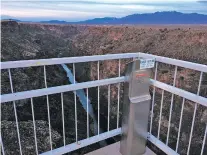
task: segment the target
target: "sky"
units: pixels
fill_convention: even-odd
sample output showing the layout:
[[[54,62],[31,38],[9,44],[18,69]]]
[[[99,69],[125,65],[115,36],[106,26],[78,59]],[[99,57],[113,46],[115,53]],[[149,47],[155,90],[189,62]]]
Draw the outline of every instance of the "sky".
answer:
[[[186,13],[194,13],[207,14],[207,0],[200,1],[198,0],[1,0],[1,18],[13,18],[26,21],[33,21],[56,20],[75,21],[79,21],[89,19],[107,17],[116,17],[118,18],[137,13],[153,13],[159,11],[176,11]]]

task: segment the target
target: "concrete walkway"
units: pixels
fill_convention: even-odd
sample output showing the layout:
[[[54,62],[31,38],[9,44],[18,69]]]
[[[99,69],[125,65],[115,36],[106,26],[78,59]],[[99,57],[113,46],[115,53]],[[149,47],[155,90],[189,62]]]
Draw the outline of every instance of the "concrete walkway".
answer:
[[[87,154],[84,155],[121,155],[121,153],[119,151],[120,146],[120,142],[119,142],[112,144],[102,148],[94,151]],[[146,148],[146,150],[145,154],[142,155],[156,155],[155,153],[148,148]]]

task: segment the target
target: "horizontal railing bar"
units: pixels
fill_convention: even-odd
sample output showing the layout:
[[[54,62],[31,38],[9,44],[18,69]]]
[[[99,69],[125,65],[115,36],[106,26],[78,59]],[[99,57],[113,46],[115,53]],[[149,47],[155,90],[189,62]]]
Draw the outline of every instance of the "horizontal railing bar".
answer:
[[[21,92],[19,92],[11,94],[7,94],[1,95],[1,103],[6,102],[14,101],[24,99],[41,96],[54,94],[64,92],[77,90],[87,88],[112,84],[123,82],[127,81],[127,77],[126,79],[123,75],[122,77],[113,78],[100,80],[86,82],[75,84],[66,85],[40,89],[33,90]],[[184,90],[177,88],[161,82],[151,79],[150,82],[152,85],[165,90],[172,93],[185,98],[192,101],[200,104],[207,107],[207,98],[202,97]]]
[[[177,153],[172,149],[166,145],[158,139],[152,135],[150,133],[148,139],[150,142],[151,142],[165,153],[169,155],[180,155]]]
[[[139,57],[148,58],[155,58],[156,61],[164,63],[173,65],[186,68],[199,71],[203,72],[207,72],[207,65],[200,64],[186,61],[174,59],[160,56],[158,56],[150,54],[143,53],[139,53]]]
[[[89,62],[96,61],[107,60],[120,59],[131,58],[138,57],[139,55],[139,53],[124,53],[122,54],[115,54],[99,55],[87,56],[73,57],[57,58],[43,59],[31,60],[27,60],[13,61],[1,62],[1,69],[15,68],[19,68],[35,66],[44,66],[48,65],[63,64],[72,63]]]
[[[93,144],[106,139],[116,136],[121,134],[121,128],[117,128],[119,129],[112,130],[108,132],[103,133],[80,141],[77,142],[79,143],[74,143],[58,148],[51,151],[45,152],[39,155],[58,155],[70,152],[86,146]]]
[[[166,90],[168,92],[170,92],[174,94],[182,97],[192,101],[200,104],[206,107],[207,107],[207,98],[200,96],[197,95],[184,90],[180,89],[164,83],[150,79],[150,81],[151,85],[152,85],[159,88]]]
[[[18,68],[30,67],[34,66],[55,65],[55,64],[72,63],[89,62],[93,61],[110,60],[117,59],[132,58],[137,57],[150,58],[154,58],[157,60],[156,61],[160,62],[177,66],[191,69],[204,72],[207,72],[207,66],[202,64],[198,64],[196,63],[179,60],[155,55],[143,53],[124,53],[122,54],[115,54],[99,55],[87,56],[75,57],[55,58],[46,59],[28,60],[12,61],[2,62],[0,63],[1,65],[1,69]]]
[[[115,129],[108,132],[103,133],[99,135],[94,136],[80,141],[65,146],[55,149],[51,151],[45,152],[39,155],[48,155],[52,154],[54,155],[58,155],[74,151],[75,150],[79,149],[84,147],[98,142],[106,139],[109,138],[119,135],[122,133],[121,128],[117,128],[119,129]],[[173,150],[158,139],[152,135],[151,134],[148,138],[149,141],[153,143],[153,144],[159,148],[164,152],[167,154],[172,155],[180,155]]]
[[[123,76],[121,77],[113,78],[100,80],[85,82],[73,84],[60,86],[53,87],[40,89],[33,90],[20,92],[15,93],[11,94],[7,94],[1,95],[1,103],[6,102],[7,102],[24,99],[35,97],[60,93],[62,92],[73,91],[81,89],[94,87],[106,85],[118,83],[127,81],[125,80],[127,79]]]

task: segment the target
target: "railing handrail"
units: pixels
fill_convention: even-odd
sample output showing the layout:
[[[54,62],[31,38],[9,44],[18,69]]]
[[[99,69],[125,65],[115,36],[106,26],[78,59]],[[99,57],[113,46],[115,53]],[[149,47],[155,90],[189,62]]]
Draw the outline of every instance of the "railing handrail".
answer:
[[[150,54],[143,53],[139,53],[139,57],[148,58],[154,58],[156,61],[161,62],[163,63],[172,65],[181,67],[190,69],[202,72],[207,72],[207,65],[196,63],[191,62],[187,61],[180,60],[166,57],[158,56]]]
[[[114,54],[98,55],[88,56],[72,57],[54,58],[43,59],[31,60],[27,60],[11,61],[1,62],[1,69],[17,68],[21,68],[28,67],[53,65],[60,64],[74,63],[87,62],[97,61],[106,60],[121,59],[138,57],[139,55],[139,53],[124,53],[122,54]]]
[[[176,59],[159,56],[139,52],[137,53],[133,53],[113,54],[99,55],[87,56],[73,57],[53,58],[46,59],[28,60],[10,61],[2,62],[0,63],[1,69],[20,68],[36,66],[43,66],[59,64],[70,63],[90,62],[94,61],[109,60],[118,59],[133,58],[137,57],[150,58],[154,58],[157,60],[156,61],[160,62],[177,66],[191,69],[203,72],[207,72],[207,65],[190,62]]]

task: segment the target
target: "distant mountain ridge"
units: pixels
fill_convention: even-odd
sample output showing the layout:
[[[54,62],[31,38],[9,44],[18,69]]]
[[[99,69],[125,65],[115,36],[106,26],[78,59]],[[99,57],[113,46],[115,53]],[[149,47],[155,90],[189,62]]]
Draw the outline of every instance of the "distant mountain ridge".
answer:
[[[39,21],[42,23],[54,23],[65,24],[69,23],[67,21],[59,20],[52,20],[48,21]]]
[[[76,23],[87,24],[207,24],[207,15],[200,14],[194,13],[187,14],[174,11],[172,12],[160,12],[141,14],[134,14],[130,15],[120,18],[95,18],[95,19],[78,22]]]
[[[163,12],[148,13],[138,14],[134,14],[130,15],[120,18],[112,17],[96,18],[83,21],[75,22],[70,22],[57,20],[41,21],[39,22],[42,23],[61,24],[207,24],[207,15],[195,13],[184,13],[173,11],[165,11]]]

